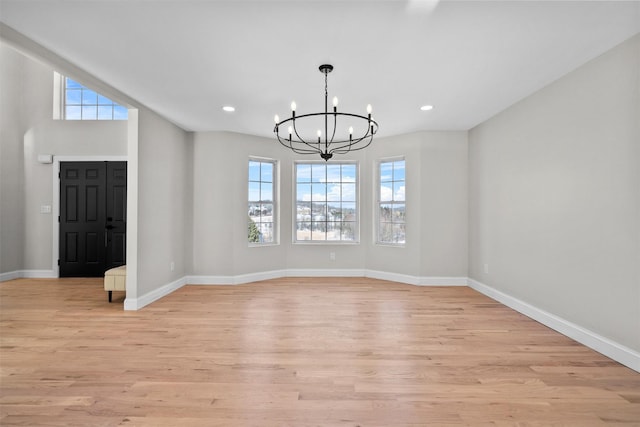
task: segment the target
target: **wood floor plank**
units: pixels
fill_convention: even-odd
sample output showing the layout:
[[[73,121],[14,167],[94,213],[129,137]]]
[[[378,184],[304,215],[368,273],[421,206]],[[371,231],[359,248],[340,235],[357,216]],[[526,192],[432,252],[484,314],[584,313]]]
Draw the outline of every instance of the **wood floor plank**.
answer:
[[[0,284],[0,425],[85,426],[411,426],[440,425],[501,426],[569,425],[574,426],[640,426],[640,374],[627,368],[466,287],[419,287],[365,278],[287,278],[234,286],[187,286],[137,312],[122,311],[123,293],[114,293],[114,302],[109,304],[100,279],[17,279]]]

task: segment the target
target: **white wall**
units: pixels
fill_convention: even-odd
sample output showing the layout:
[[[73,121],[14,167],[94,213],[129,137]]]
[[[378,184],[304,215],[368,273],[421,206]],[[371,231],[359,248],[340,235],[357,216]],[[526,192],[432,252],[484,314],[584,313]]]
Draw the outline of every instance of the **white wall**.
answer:
[[[194,134],[193,164],[193,259],[192,274],[202,276],[232,276],[278,270],[375,270],[414,276],[448,276],[467,277],[467,132],[424,132],[377,140],[367,150],[340,158],[358,160],[360,168],[360,244],[292,244],[293,192],[293,160],[317,160],[309,156],[293,156],[290,151],[280,146],[276,140],[226,132],[203,132]],[[407,158],[407,191],[408,242],[405,248],[379,246],[373,243],[375,178],[376,160],[403,155]],[[250,155],[280,160],[280,246],[249,247],[247,243],[247,162]],[[336,252],[336,261],[330,260],[330,252]]]
[[[635,350],[640,350],[640,37],[637,36],[578,69],[470,131],[469,154],[470,227],[469,274],[471,278]],[[488,273],[484,272],[484,264],[488,264]]]

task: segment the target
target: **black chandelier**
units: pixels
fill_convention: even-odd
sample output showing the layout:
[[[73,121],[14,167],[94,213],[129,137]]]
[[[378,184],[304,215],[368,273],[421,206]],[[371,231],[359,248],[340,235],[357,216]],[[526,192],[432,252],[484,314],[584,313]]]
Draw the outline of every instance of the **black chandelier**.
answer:
[[[281,144],[298,154],[318,154],[326,161],[332,158],[334,154],[342,154],[363,149],[370,145],[378,129],[378,124],[371,116],[372,106],[367,104],[367,116],[341,112],[337,112],[338,98],[333,97],[333,111],[328,111],[327,75],[333,70],[333,66],[329,64],[323,64],[318,69],[325,75],[325,108],[324,113],[313,113],[296,116],[296,105],[293,101],[291,105],[292,114],[290,118],[280,121],[278,115],[275,116],[275,125],[274,132]],[[296,125],[297,121],[310,118],[320,118],[320,127],[324,118],[324,139],[323,141],[321,128],[317,130],[317,141],[301,136]],[[360,136],[355,138],[353,125],[348,128],[348,139],[335,138],[339,115],[342,118],[366,121],[366,129],[361,129]],[[280,131],[288,123],[288,138],[280,135]],[[330,133],[329,122],[333,122]]]

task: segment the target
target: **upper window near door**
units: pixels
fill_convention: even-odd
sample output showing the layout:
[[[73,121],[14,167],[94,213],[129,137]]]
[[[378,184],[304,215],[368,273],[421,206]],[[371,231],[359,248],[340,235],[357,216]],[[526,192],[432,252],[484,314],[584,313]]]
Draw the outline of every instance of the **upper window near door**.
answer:
[[[256,158],[250,158],[248,166],[248,241],[250,246],[272,245],[278,243],[277,234],[277,186],[276,188],[277,168],[278,164],[276,160]]]
[[[67,77],[54,72],[54,118],[66,120],[128,120],[128,109],[125,107],[116,103],[110,99],[85,86]]]
[[[404,158],[379,161],[378,171],[377,224],[377,244],[405,246],[405,222],[406,200],[405,195],[406,189],[405,166],[405,162]]]
[[[354,162],[297,162],[295,166],[295,218],[294,243],[357,243],[359,239],[358,188],[358,164]]]

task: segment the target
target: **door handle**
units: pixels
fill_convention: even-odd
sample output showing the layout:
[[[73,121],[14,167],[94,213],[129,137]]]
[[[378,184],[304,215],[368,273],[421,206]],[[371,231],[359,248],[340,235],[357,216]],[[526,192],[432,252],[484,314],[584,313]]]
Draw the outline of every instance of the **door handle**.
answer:
[[[104,240],[105,248],[109,247],[108,246],[108,231],[113,229],[116,228],[112,225],[108,224],[106,226],[105,224],[104,236]]]

